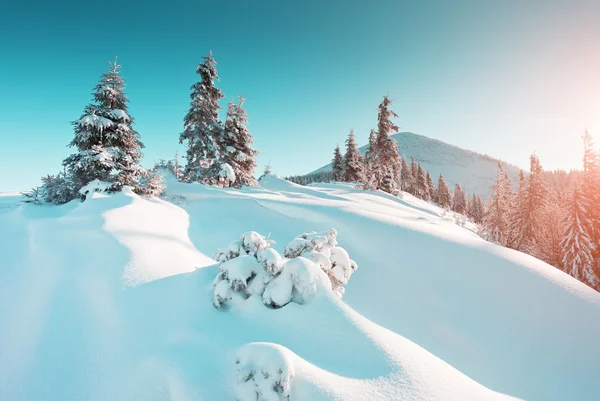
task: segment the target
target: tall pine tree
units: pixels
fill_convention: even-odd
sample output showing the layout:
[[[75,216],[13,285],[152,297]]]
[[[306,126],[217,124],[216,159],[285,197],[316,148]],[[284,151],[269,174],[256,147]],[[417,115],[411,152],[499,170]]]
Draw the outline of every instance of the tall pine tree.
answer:
[[[215,87],[215,80],[219,80],[216,68],[217,63],[212,56],[212,50],[208,55],[203,57],[204,61],[196,67],[196,72],[200,77],[200,81],[192,85],[191,101],[190,108],[184,119],[184,130],[180,136],[180,143],[187,142],[187,152],[186,156],[187,162],[184,172],[185,180],[195,182],[212,183],[218,178],[219,168],[211,167],[215,162],[218,156],[217,141],[221,134],[222,129],[219,114],[220,107],[218,103],[224,96],[220,89]]]
[[[375,150],[373,153],[373,167],[369,181],[369,186],[375,189],[381,189],[389,193],[396,194],[399,190],[399,185],[401,162],[396,141],[390,135],[400,129],[392,122],[392,118],[396,118],[399,116],[390,109],[391,101],[388,96],[384,96],[383,100],[378,107],[378,126],[377,135],[375,143]]]
[[[343,180],[347,182],[362,182],[363,178],[363,171],[364,163],[363,158],[358,149],[355,138],[354,131],[351,129],[347,139],[346,140],[346,152],[344,156],[344,165]]]
[[[221,164],[225,163],[230,165],[233,169],[235,176],[234,186],[238,187],[245,186],[255,186],[257,182],[254,176],[254,171],[257,165],[255,159],[259,152],[253,148],[253,136],[247,128],[247,112],[243,106],[245,99],[239,95],[237,104],[230,102],[228,105],[228,111],[223,133],[218,139],[219,160]]]
[[[491,195],[486,205],[484,214],[482,231],[485,238],[500,245],[506,245],[508,238],[508,209],[509,205],[508,200],[509,199],[506,193],[506,185],[505,181],[506,177],[500,163],[498,161],[497,172],[497,178],[496,182],[492,187]]]
[[[442,174],[440,173],[436,190],[435,195],[435,200],[441,207],[445,208],[449,208],[451,205],[451,195],[448,186],[444,180]]]
[[[339,145],[337,145],[334,151],[334,156],[332,160],[332,179],[335,181],[342,181],[344,176],[344,162],[341,153]]]

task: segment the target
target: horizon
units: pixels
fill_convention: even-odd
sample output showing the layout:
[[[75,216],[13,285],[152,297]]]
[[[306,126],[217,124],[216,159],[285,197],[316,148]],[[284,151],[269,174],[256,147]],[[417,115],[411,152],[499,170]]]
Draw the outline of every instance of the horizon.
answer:
[[[401,132],[411,132],[492,157],[528,170],[528,155],[535,152],[546,170],[581,169],[583,149],[581,137],[586,127],[600,144],[600,56],[594,44],[600,42],[600,4],[589,1],[569,2],[569,7],[542,1],[520,4],[516,0],[500,5],[465,1],[449,4],[380,1],[370,5],[333,2],[310,2],[299,5],[270,2],[239,2],[233,11],[220,4],[157,3],[140,11],[133,3],[119,4],[120,13],[104,23],[103,40],[98,40],[91,5],[66,2],[67,11],[47,3],[7,4],[0,16],[0,29],[6,39],[1,49],[5,58],[16,62],[0,64],[0,106],[4,110],[0,123],[0,168],[11,173],[0,177],[0,191],[26,190],[38,185],[42,176],[60,171],[61,161],[73,150],[67,147],[74,134],[70,122],[78,119],[91,98],[90,92],[114,56],[119,56],[135,126],[145,144],[143,166],[185,151],[178,139],[189,104],[190,86],[199,80],[194,67],[212,49],[221,81],[216,84],[227,96],[220,103],[223,108],[233,96],[244,93],[255,146],[259,151],[257,175],[268,161],[279,176],[306,174],[330,163],[336,144],[343,145],[350,128],[354,128],[359,146],[366,145],[369,130],[376,127],[376,108],[383,96],[389,93]],[[197,14],[214,16],[198,23]]]

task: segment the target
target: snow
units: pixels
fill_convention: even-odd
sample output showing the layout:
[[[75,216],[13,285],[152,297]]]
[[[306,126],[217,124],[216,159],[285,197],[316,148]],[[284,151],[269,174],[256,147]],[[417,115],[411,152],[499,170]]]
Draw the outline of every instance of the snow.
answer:
[[[131,119],[127,113],[124,110],[120,109],[111,109],[109,113],[111,117],[115,119],[120,120],[127,122],[129,122]]]
[[[595,400],[600,389],[596,368],[600,362],[600,295],[562,272],[530,256],[486,242],[443,210],[404,193],[401,199],[378,192],[361,191],[346,183],[301,187],[272,176],[263,177],[260,187],[240,190],[179,183],[167,175],[167,200],[141,198],[130,191],[97,196],[59,206],[22,205],[0,211],[0,399],[37,400],[107,399],[114,400],[206,400],[255,399],[259,391],[265,399],[318,400],[504,400],[516,397],[531,400]],[[222,309],[213,307],[214,279],[221,266],[208,256],[238,238],[231,250],[239,250],[243,241],[256,255],[248,255],[263,270],[261,259],[281,268],[282,286],[295,286],[294,301],[279,309],[267,308],[256,294]],[[275,257],[300,233],[329,231],[334,226],[337,231],[336,241],[360,266],[346,286],[343,300],[323,283],[328,277],[315,264],[301,256],[287,261]],[[351,257],[330,248],[329,261],[345,266]],[[263,248],[261,242],[251,231],[279,241]],[[269,294],[286,296],[291,292],[272,289]]]
[[[235,172],[234,171],[231,165],[227,163],[222,163],[224,164],[221,164],[220,176],[226,179],[230,182],[234,182],[236,178]]]
[[[112,126],[113,122],[110,120],[101,116],[96,115],[92,114],[88,115],[82,117],[81,119],[77,121],[78,125],[88,127],[93,127],[99,129],[101,133],[105,129]]]

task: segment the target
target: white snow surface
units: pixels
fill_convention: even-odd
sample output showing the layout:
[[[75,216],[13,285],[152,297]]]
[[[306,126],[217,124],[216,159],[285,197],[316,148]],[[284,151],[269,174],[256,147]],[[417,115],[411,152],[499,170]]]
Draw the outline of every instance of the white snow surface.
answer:
[[[167,200],[144,199],[128,191],[111,195],[99,192],[83,203],[76,201],[60,206],[23,205],[16,208],[0,208],[0,400],[231,400],[238,399],[295,400],[484,400],[520,398],[532,400],[595,400],[600,392],[597,368],[600,363],[600,295],[562,272],[530,256],[485,242],[469,229],[456,225],[453,217],[434,206],[404,193],[402,199],[377,192],[365,192],[344,184],[302,187],[271,176],[261,179],[262,188],[226,189],[179,183],[167,176]],[[223,311],[212,306],[213,284],[219,265],[209,257],[242,234],[253,230],[279,242],[272,247],[282,255],[283,246],[302,233],[332,229],[338,230],[337,241],[360,266],[347,285],[343,301],[330,290],[317,291],[310,302],[271,309],[263,305],[262,299],[253,295]]]
[[[456,183],[460,184],[462,188],[466,190],[469,195],[476,193],[481,195],[483,199],[488,198],[491,187],[495,184],[497,176],[497,160],[485,155],[465,149],[431,138],[409,132],[401,132],[391,136],[397,141],[400,154],[406,158],[409,163],[412,157],[430,172],[432,179],[436,185],[440,173],[442,173],[447,184],[452,191]],[[515,189],[519,180],[519,167],[501,161],[503,169],[509,177]],[[331,164],[319,168],[315,172],[331,170]],[[368,144],[358,149],[363,156],[368,149]]]

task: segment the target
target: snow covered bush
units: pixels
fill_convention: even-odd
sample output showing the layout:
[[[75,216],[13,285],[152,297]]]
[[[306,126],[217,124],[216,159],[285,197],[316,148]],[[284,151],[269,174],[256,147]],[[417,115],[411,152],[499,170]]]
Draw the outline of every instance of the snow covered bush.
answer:
[[[334,229],[326,231],[305,233],[297,237],[286,246],[284,250],[284,257],[289,258],[304,257],[316,263],[327,275],[331,279],[332,289],[341,296],[344,294],[344,286],[348,281],[353,272],[357,269],[357,265],[349,256],[345,249],[337,246],[337,231]]]
[[[220,308],[234,300],[244,300],[254,295],[262,297],[262,302],[268,307],[279,308],[291,302],[302,304],[310,302],[321,288],[329,286],[341,297],[344,292],[344,286],[357,267],[355,262],[350,259],[347,252],[342,248],[337,246],[337,231],[334,229],[318,233],[314,232],[303,234],[295,238],[285,249],[283,258],[271,246],[274,242],[255,232],[247,232],[224,248],[218,250],[214,257],[219,263],[219,272],[214,281],[213,304]]]
[[[236,363],[236,377],[237,381],[236,396],[239,401],[289,401],[291,394],[291,383],[295,375],[294,369],[291,358],[293,354],[285,348],[279,345],[267,343],[250,343],[242,347],[237,354]]]

